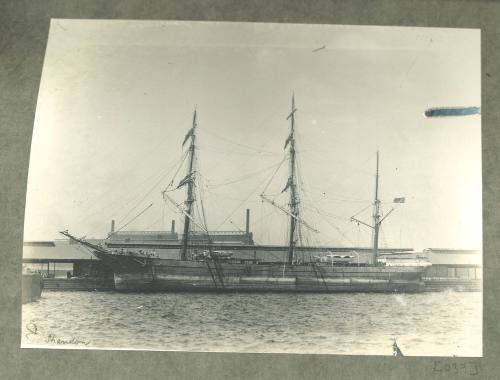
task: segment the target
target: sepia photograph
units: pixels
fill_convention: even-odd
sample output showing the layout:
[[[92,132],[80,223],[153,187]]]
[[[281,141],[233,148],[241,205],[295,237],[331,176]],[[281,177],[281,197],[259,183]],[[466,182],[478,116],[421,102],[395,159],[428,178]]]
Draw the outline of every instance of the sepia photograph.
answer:
[[[31,145],[25,216],[22,267],[22,348],[84,349],[460,357],[483,357],[482,302],[481,34],[479,29],[219,22],[52,19],[42,72]]]

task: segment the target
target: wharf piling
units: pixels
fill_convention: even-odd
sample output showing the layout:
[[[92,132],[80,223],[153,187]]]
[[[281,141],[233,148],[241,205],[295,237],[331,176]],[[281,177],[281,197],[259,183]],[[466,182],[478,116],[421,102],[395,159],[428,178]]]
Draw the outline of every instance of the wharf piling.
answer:
[[[22,273],[22,304],[26,303],[31,302],[38,300],[41,296],[42,291],[43,287],[43,283],[42,276],[37,273]]]

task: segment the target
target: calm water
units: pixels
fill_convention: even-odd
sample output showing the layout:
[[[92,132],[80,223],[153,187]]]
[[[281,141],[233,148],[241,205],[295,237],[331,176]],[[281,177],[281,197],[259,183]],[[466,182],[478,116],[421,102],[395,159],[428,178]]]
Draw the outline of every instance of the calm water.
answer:
[[[45,292],[40,301],[23,305],[23,347],[43,345],[56,347],[144,349],[163,350],[314,353],[391,355],[394,336],[405,355],[481,356],[481,323],[482,297],[480,293],[372,294],[202,294],[182,293],[154,294],[126,294],[110,292]]]

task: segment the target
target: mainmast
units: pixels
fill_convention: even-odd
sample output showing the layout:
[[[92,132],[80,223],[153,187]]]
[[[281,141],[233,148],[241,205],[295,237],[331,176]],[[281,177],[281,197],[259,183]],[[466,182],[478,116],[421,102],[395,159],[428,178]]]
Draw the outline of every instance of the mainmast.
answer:
[[[190,222],[192,218],[192,207],[194,200],[194,174],[195,144],[195,132],[197,124],[197,114],[195,109],[193,117],[192,127],[185,138],[184,143],[190,138],[188,171],[186,177],[181,183],[184,182],[187,184],[187,197],[185,203],[186,207],[184,225],[183,237],[180,255],[180,260],[187,260],[187,250],[189,238]]]
[[[294,96],[292,96],[292,106],[290,114],[285,118],[290,121],[290,132],[285,142],[284,149],[289,148],[289,176],[286,184],[281,193],[289,190],[290,196],[288,208],[279,205],[262,193],[259,195],[263,200],[278,208],[279,209],[290,217],[289,240],[286,263],[292,266],[294,259],[294,251],[297,240],[301,238],[299,227],[302,226],[312,231],[317,233],[319,232],[303,220],[300,217],[300,210],[299,205],[300,201],[298,192],[297,179],[296,149],[295,130],[295,114],[297,110],[295,106]]]
[[[292,96],[292,105],[291,112],[286,119],[290,119],[290,134],[286,141],[285,147],[289,145],[290,160],[289,161],[289,176],[287,184],[285,188],[290,188],[290,204],[289,202],[290,218],[289,243],[287,262],[290,266],[292,264],[294,255],[294,248],[296,241],[297,219],[299,216],[299,201],[297,196],[296,175],[296,165],[295,161],[296,157],[295,140],[295,114],[296,110],[294,102],[294,96]]]
[[[373,227],[374,232],[373,239],[373,262],[375,266],[377,264],[378,250],[378,243],[380,224],[381,224],[380,217],[380,201],[378,198],[379,169],[379,151],[377,151],[376,162],[375,190],[375,195],[373,213],[373,223],[374,229]]]

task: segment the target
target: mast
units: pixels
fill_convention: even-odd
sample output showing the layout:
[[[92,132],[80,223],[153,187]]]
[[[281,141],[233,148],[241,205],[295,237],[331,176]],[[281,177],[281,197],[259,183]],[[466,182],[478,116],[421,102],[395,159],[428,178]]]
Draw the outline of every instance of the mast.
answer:
[[[188,133],[184,142],[186,142],[186,139],[190,137],[191,139],[189,149],[189,163],[187,176],[184,178],[188,179],[187,181],[187,197],[185,202],[186,208],[185,214],[184,225],[183,237],[180,255],[180,260],[187,260],[187,250],[189,238],[190,223],[192,216],[192,207],[194,200],[193,194],[194,186],[194,174],[193,170],[194,166],[195,150],[195,131],[197,124],[197,113],[195,108],[193,118],[192,127]]]
[[[296,166],[295,161],[296,157],[295,142],[295,113],[296,111],[294,99],[294,95],[292,95],[292,105],[291,112],[286,119],[290,119],[290,134],[287,140],[287,145],[289,142],[289,151],[290,155],[289,168],[289,176],[287,186],[290,190],[290,204],[289,202],[290,215],[289,244],[287,262],[290,266],[293,262],[296,230],[297,225],[296,221],[299,216],[299,210],[298,205],[299,203],[297,195],[296,178]]]
[[[291,111],[285,120],[290,120],[290,132],[285,142],[283,149],[289,149],[289,175],[285,186],[281,192],[282,193],[288,190],[290,195],[289,201],[287,209],[277,204],[272,200],[265,196],[263,191],[260,195],[261,198],[279,209],[290,217],[289,232],[289,238],[286,263],[292,266],[294,259],[294,251],[297,240],[302,238],[300,227],[303,226],[316,233],[320,232],[308,224],[300,217],[300,210],[299,206],[300,202],[297,183],[296,145],[295,134],[295,114],[296,112],[294,95],[292,95]]]
[[[373,225],[364,222],[354,217],[349,218],[353,221],[363,225],[372,229],[373,231],[373,244],[372,261],[373,265],[377,265],[379,232],[382,222],[395,210],[392,207],[381,219],[380,210],[380,201],[378,197],[379,173],[379,153],[377,150],[376,163],[375,190],[375,197],[373,207]]]
[[[381,224],[380,217],[380,201],[378,198],[379,171],[379,151],[377,151],[376,162],[375,190],[375,194],[373,214],[373,232],[374,230],[373,239],[373,264],[375,265],[377,264],[378,250],[378,244],[380,224]]]

